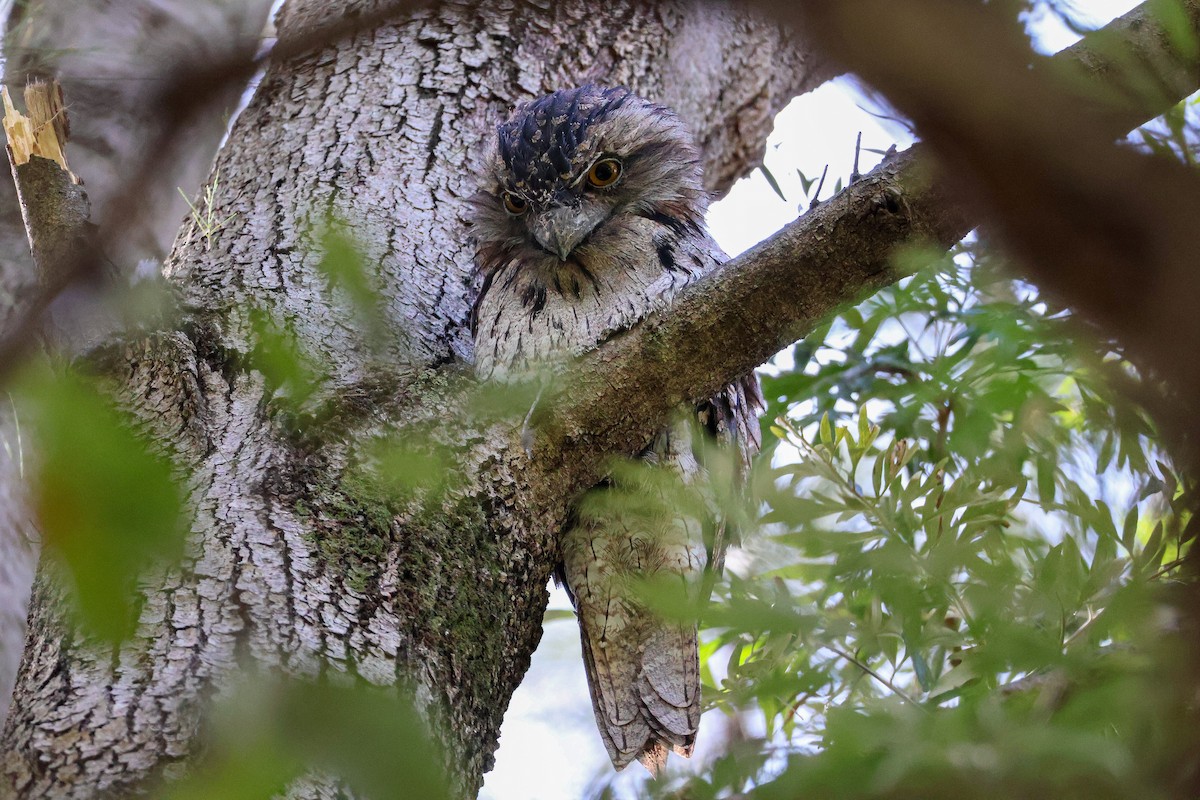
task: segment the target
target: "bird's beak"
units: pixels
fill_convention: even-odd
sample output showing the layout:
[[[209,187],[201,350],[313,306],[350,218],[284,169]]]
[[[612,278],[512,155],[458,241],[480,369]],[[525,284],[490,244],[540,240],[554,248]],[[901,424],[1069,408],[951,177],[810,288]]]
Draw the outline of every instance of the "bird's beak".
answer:
[[[557,254],[562,261],[566,261],[570,254],[605,218],[606,212],[603,208],[590,208],[586,206],[560,206],[547,209],[536,216],[531,222],[531,230],[535,238],[542,247],[551,252]]]

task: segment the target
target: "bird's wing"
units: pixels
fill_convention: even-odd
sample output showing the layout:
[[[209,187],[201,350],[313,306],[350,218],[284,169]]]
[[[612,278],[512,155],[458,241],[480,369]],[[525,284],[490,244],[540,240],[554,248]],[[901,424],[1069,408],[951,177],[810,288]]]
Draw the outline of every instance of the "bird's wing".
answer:
[[[698,405],[697,417],[702,427],[719,446],[735,448],[737,458],[732,477],[735,491],[741,491],[748,477],[753,458],[761,448],[761,430],[758,417],[766,407],[757,376],[752,372],[726,386],[712,398]],[[712,582],[723,569],[725,554],[729,545],[737,541],[736,526],[718,510],[712,525],[712,533],[707,537],[709,577],[706,581],[706,589],[711,589]]]

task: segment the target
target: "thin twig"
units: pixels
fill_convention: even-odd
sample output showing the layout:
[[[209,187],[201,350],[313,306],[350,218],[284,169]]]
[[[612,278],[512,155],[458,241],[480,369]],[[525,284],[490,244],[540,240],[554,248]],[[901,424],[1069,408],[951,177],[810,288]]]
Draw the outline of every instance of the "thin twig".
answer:
[[[828,172],[828,164],[826,164],[824,168],[815,193],[809,207],[810,211],[817,208],[821,205],[820,194],[823,188]]]
[[[1154,580],[1162,576],[1166,573],[1179,567],[1184,565],[1188,561],[1187,557],[1180,557],[1164,565],[1147,577],[1147,580]]]
[[[902,699],[923,710],[929,711],[909,695],[863,662],[852,655],[830,645],[822,646],[849,662],[891,690]]]
[[[860,171],[860,158],[862,137],[862,133],[860,130],[857,135],[852,171],[849,178],[849,182],[853,183],[861,179],[862,175]]]

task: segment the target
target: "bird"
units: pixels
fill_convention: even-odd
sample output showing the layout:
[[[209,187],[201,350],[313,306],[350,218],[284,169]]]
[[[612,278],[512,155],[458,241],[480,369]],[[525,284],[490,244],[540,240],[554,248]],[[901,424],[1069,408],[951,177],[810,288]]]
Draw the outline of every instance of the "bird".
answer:
[[[482,379],[512,381],[586,353],[668,305],[681,290],[729,260],[705,228],[708,201],[699,151],[682,120],[670,108],[645,100],[626,87],[589,85],[556,91],[520,105],[498,127],[482,158],[478,191],[471,198],[468,222],[475,245],[477,296],[471,311],[476,376]],[[603,500],[615,487],[609,479],[583,497],[560,538],[561,560],[554,573],[576,608],[590,695],[598,727],[612,764],[618,771],[637,759],[655,776],[664,768],[669,752],[692,755],[701,711],[697,624],[660,617],[637,590],[638,580],[675,580],[695,596],[722,566],[731,525],[682,508],[646,515]],[[697,405],[685,409],[637,456],[685,484],[696,484],[704,471],[696,431],[734,447],[742,477],[761,444],[758,417],[765,404],[752,371]]]

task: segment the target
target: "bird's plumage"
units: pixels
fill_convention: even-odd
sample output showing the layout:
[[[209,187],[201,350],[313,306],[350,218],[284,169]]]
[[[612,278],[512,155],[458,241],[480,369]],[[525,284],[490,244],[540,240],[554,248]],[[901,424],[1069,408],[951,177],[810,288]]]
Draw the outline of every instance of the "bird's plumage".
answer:
[[[679,291],[727,259],[703,226],[707,202],[698,154],[682,122],[668,109],[645,101],[624,88],[584,87],[556,92],[521,106],[498,129],[471,217],[481,287],[472,315],[478,375],[500,379],[583,353],[668,305]],[[596,719],[612,761],[619,769],[636,758],[656,772],[670,750],[689,756],[695,740],[700,704],[695,624],[666,621],[645,607],[635,585],[640,579],[667,578],[697,591],[705,565],[719,568],[724,552],[724,526],[701,519],[693,510],[670,509],[651,515],[623,512],[618,504],[588,512],[586,502],[561,540],[561,575],[576,607]],[[752,374],[730,385],[658,435],[640,456],[671,471],[686,485],[702,473],[693,451],[692,433],[699,429],[739,448],[746,463],[759,446],[757,414],[763,404],[756,379]]]

